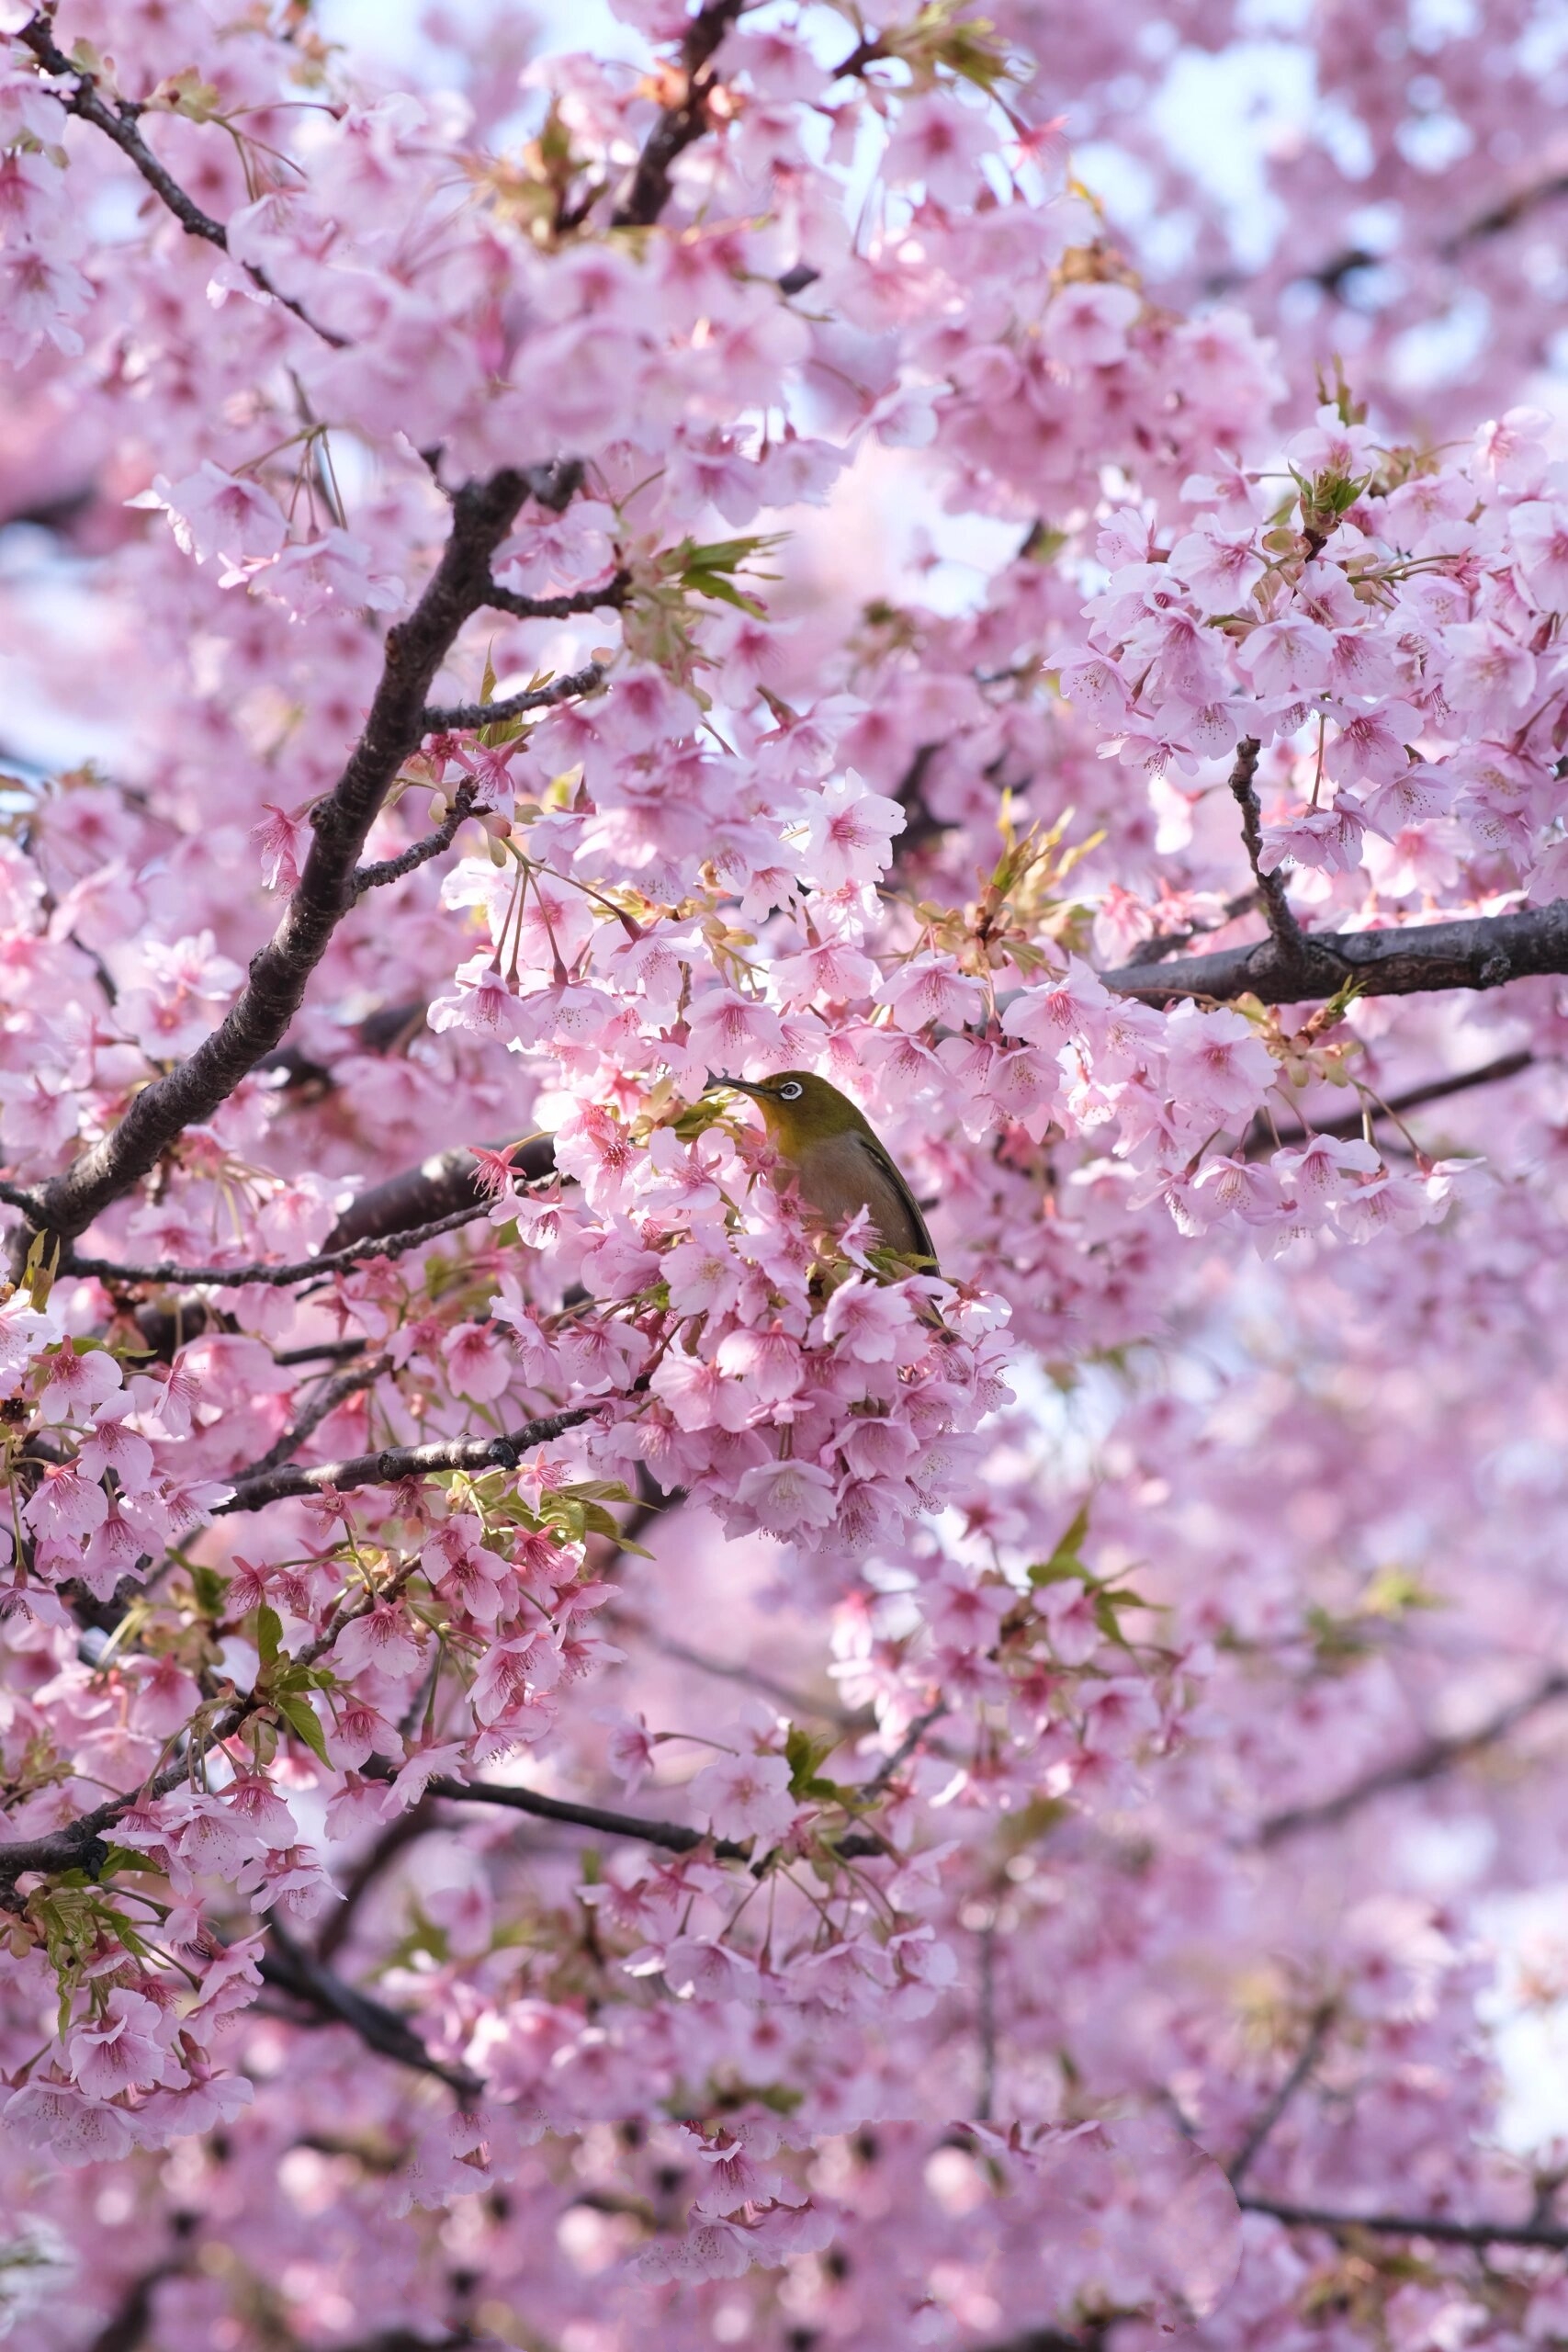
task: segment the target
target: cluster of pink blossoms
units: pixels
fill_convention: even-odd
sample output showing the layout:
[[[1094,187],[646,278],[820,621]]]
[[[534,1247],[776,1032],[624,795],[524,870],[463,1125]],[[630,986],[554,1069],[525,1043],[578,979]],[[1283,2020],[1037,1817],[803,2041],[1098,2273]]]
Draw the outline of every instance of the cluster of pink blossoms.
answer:
[[[453,85],[393,89],[291,10],[0,0],[0,633],[17,714],[0,814],[0,1139],[9,1261],[0,1312],[0,1430],[11,1529],[0,1576],[0,2329],[45,2352],[558,2346],[1141,2351],[1182,2325],[1210,2352],[1525,2352],[1563,2324],[1561,2119],[1522,2116],[1495,2061],[1565,1978],[1529,1907],[1568,1880],[1537,1762],[1560,1746],[1564,1148],[1559,905],[1568,503],[1551,419],[1519,404],[1549,303],[1522,303],[1458,443],[1419,439],[1393,342],[1461,264],[1421,220],[1314,424],[1291,293],[1349,208],[1343,153],[1272,164],[1310,194],[1258,283],[1180,316],[1176,278],[1224,275],[1201,189],[1187,258],[1134,250],[1059,134],[1115,136],[1176,188],[1148,105],[1170,27],[885,1],[860,11],[619,0],[639,61],[533,55],[528,27],[442,25]],[[1312,26],[1323,86],[1365,130],[1517,98],[1516,170],[1548,139],[1551,98],[1522,9],[1485,28]],[[864,1107],[930,1210],[941,1273],[891,1264],[863,1216],[824,1233],[750,1117],[707,1076],[813,1069]],[[1543,193],[1472,242],[1502,285]],[[1403,127],[1364,189],[1391,204],[1424,166]]]

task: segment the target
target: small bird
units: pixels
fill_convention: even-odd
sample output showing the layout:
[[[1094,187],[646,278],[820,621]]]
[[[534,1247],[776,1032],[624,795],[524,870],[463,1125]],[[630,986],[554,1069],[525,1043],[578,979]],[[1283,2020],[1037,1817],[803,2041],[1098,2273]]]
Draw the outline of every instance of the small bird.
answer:
[[[921,1263],[920,1271],[938,1272],[935,1251],[921,1211],[899,1169],[859,1109],[829,1081],[805,1070],[787,1070],[758,1082],[709,1072],[705,1091],[729,1087],[751,1096],[759,1104],[771,1142],[796,1181],[801,1198],[829,1224],[837,1226],[863,1208],[867,1211],[883,1247]]]

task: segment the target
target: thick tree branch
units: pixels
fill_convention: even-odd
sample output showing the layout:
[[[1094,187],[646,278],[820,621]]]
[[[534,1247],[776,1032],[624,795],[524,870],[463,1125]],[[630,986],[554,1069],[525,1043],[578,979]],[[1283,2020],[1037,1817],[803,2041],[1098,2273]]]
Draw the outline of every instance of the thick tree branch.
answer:
[[[237,1482],[231,1498],[215,1507],[214,1516],[253,1511],[280,1500],[347,1490],[369,1485],[388,1485],[456,1469],[479,1473],[492,1468],[515,1469],[520,1456],[534,1447],[549,1442],[592,1418],[598,1406],[584,1406],[535,1420],[517,1430],[494,1439],[444,1441],[419,1446],[396,1446],[303,1469],[290,1464]]]
[[[1223,1001],[1251,993],[1269,1004],[1331,997],[1353,983],[1366,995],[1401,995],[1452,989],[1487,990],[1517,978],[1568,972],[1568,899],[1503,915],[1398,926],[1356,933],[1302,934],[1299,960],[1282,955],[1274,938],[1185,960],[1156,971],[1134,963],[1100,975],[1106,987],[1146,1003],[1166,1004],[1188,996]]]
[[[464,2070],[450,2068],[435,2059],[402,2017],[382,2003],[346,1984],[315,1956],[298,1943],[276,1917],[268,1923],[269,1946],[261,1962],[262,1981],[318,2013],[323,2021],[347,2024],[371,2050],[401,2064],[430,2075],[446,2084],[466,2106],[481,2097],[482,2084]]]
[[[475,1220],[488,1206],[488,1200],[478,1199],[425,1224],[280,1266],[183,1267],[169,1264],[139,1266],[71,1254],[62,1262],[62,1272],[115,1283],[237,1287],[284,1286],[339,1272],[373,1258],[395,1258]]]
[[[1508,1736],[1524,1719],[1568,1693],[1568,1671],[1553,1671],[1469,1735],[1432,1738],[1405,1758],[1363,1776],[1337,1795],[1316,1804],[1289,1809],[1265,1818],[1258,1826],[1255,1842],[1268,1848],[1305,1831],[1333,1827],[1366,1804],[1391,1791],[1422,1784],[1462,1765]]]
[[[229,253],[227,229],[199,208],[157,158],[137,127],[145,107],[119,98],[109,104],[100,95],[95,76],[73,64],[54,41],[51,18],[40,13],[16,36],[51,74],[69,78],[75,86],[62,101],[67,111],[92,124],[119,149],[187,234]],[[280,291],[260,266],[248,263],[242,265],[254,284],[271,300],[280,304],[332,347],[346,349],[348,339],[319,324],[297,300]]]
[[[1318,2229],[1338,2238],[1352,2237],[1361,2232],[1416,2238],[1483,2249],[1497,2244],[1517,2245],[1556,2251],[1568,2250],[1568,2226],[1540,2222],[1465,2222],[1447,2216],[1418,2216],[1390,2213],[1354,2214],[1319,2207],[1299,2205],[1243,2193],[1236,2199],[1242,2210],[1269,2215],[1289,2226]]]
[[[476,703],[427,708],[423,715],[423,733],[467,731],[502,722],[534,710],[550,707],[575,696],[590,695],[603,685],[604,666],[592,662],[581,671],[491,703]]]
[[[141,2352],[152,2318],[155,2291],[166,2278],[181,2275],[188,2267],[186,2261],[172,2257],[155,2265],[130,2282],[118,2307],[92,2340],[85,2352]]]
[[[106,1206],[146,1175],[187,1125],[207,1120],[260,1058],[279,1045],[343,917],[354,902],[353,876],[366,838],[402,763],[436,723],[425,707],[430,685],[465,622],[482,605],[493,553],[510,530],[525,496],[541,487],[531,476],[509,469],[456,492],[451,532],[440,561],[412,613],[388,631],[382,673],[363,732],[341,775],[311,818],[315,835],[303,873],[271,940],[252,961],[247,985],[216,1031],[184,1063],[138,1093],[117,1127],[46,1188],[42,1203],[47,1226],[66,1241],[82,1232]],[[552,701],[585,688],[581,681],[559,681],[545,694]]]
[[[743,11],[747,0],[706,0],[686,29],[678,69],[682,85],[677,101],[664,108],[643,148],[629,184],[612,215],[613,227],[649,227],[657,221],[670,198],[673,165],[682,153],[708,129],[707,98],[715,78],[710,63],[715,52]]]

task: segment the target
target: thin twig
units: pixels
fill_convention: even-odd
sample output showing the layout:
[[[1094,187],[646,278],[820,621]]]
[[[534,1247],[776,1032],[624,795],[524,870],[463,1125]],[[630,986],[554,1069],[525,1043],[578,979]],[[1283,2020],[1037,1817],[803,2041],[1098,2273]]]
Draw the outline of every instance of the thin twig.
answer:
[[[678,1853],[706,1848],[720,1859],[754,1862],[750,1847],[685,1826],[552,1797],[524,1787],[478,1781],[465,1782],[437,1776],[426,1783],[428,1794],[451,1802],[486,1804],[517,1811],[543,1819],[636,1840]],[[886,1854],[886,1847],[880,1838],[852,1832],[833,1841],[833,1852],[851,1859]],[[391,1777],[389,1768],[365,1767],[367,1777]]]
[[[259,1285],[286,1286],[343,1271],[373,1258],[396,1258],[474,1221],[487,1211],[491,1202],[486,1197],[421,1226],[280,1266],[183,1267],[169,1264],[140,1266],[71,1254],[62,1264],[62,1272],[91,1276],[108,1283],[243,1287]]]
[[[1258,739],[1245,738],[1237,744],[1235,762],[1229,779],[1230,789],[1241,811],[1243,838],[1273,942],[1283,962],[1294,967],[1304,953],[1304,937],[1289,902],[1285,881],[1278,870],[1266,874],[1262,869],[1261,810],[1255,782],[1261,746]]]
[[[453,1470],[479,1473],[493,1468],[515,1470],[523,1453],[552,1441],[592,1417],[597,1406],[584,1406],[532,1421],[517,1430],[494,1439],[444,1441],[419,1446],[393,1446],[370,1453],[304,1468],[289,1464],[237,1482],[231,1498],[214,1507],[214,1516],[253,1511],[276,1501],[344,1491],[370,1485],[389,1485]]]
[[[390,1354],[380,1353],[325,1382],[318,1394],[265,1454],[233,1476],[239,1484],[271,1471],[290,1459],[321,1424],[346,1398],[374,1385],[392,1365]]]
[[[1314,2014],[1307,2037],[1292,2065],[1255,2119],[1227,2170],[1232,2188],[1236,2190],[1292,2099],[1316,2067],[1335,2013],[1333,2004],[1325,2001]]]
[[[119,98],[111,106],[100,96],[95,75],[73,63],[53,40],[51,18],[40,12],[16,36],[51,74],[69,77],[74,87],[62,101],[67,111],[92,124],[118,146],[187,234],[229,253],[226,228],[201,209],[156,157],[137,127],[142,107]],[[333,348],[348,348],[348,339],[317,322],[297,300],[282,292],[260,266],[247,262],[242,266],[258,289],[281,305]]]
[[[1225,901],[1219,918],[1212,923],[1195,924],[1174,932],[1152,935],[1136,945],[1128,959],[1130,966],[1142,967],[1156,964],[1178,953],[1195,940],[1224,927],[1258,906],[1259,894],[1256,888],[1235,895]]]
[[[1568,1672],[1556,1669],[1469,1735],[1433,1738],[1404,1758],[1367,1774],[1334,1797],[1268,1816],[1258,1826],[1254,1842],[1267,1848],[1303,1832],[1335,1826],[1360,1806],[1393,1790],[1422,1784],[1464,1763],[1504,1738],[1535,1711],[1568,1694]]]
[[[749,1664],[720,1659],[670,1637],[649,1634],[638,1620],[636,1630],[645,1634],[657,1653],[715,1678],[732,1681],[761,1692],[780,1702],[797,1715],[811,1716],[849,1728],[870,1725],[869,1711],[861,1714],[832,1701],[818,1699]],[[619,1616],[617,1623],[633,1622]]]
[[[271,1704],[265,1690],[237,1694],[202,1731],[186,1736],[184,1754],[136,1791],[110,1797],[62,1829],[38,1838],[0,1844],[0,1908],[21,1909],[15,1883],[23,1875],[82,1869],[96,1876],[107,1856],[102,1836],[133,1805],[152,1803],[190,1781],[202,1758],[231,1738],[257,1711]],[[297,1657],[296,1665],[312,1666],[332,1648],[344,1629],[394,1595],[413,1567],[412,1562],[376,1589],[362,1591],[354,1600],[342,1600],[324,1628]]]
[[[1337,2237],[1352,2237],[1359,2232],[1419,2238],[1483,2249],[1495,2244],[1512,2244],[1554,2250],[1568,2249],[1568,2227],[1531,2222],[1465,2222],[1447,2216],[1416,2216],[1384,2212],[1359,2214],[1242,2194],[1236,2199],[1242,2210],[1270,2216],[1292,2227],[1316,2228]]]
[[[484,602],[493,608],[523,619],[561,619],[605,608],[615,609],[625,605],[631,586],[631,572],[621,567],[605,584],[553,596],[533,597],[510,591],[490,582]]]
[[[1375,1123],[1381,1115],[1398,1114],[1506,1080],[1536,1064],[1535,1054],[1525,1049],[1502,1057],[1475,1069],[1428,1081],[1358,1108],[1339,1117],[1313,1125],[1287,1124],[1248,1136],[1247,1152],[1269,1153],[1278,1147],[1296,1146],[1316,1136],[1359,1138],[1368,1116]]]
[[[551,707],[574,696],[592,694],[604,684],[604,665],[593,661],[578,672],[494,702],[429,707],[423,713],[423,728],[425,734],[471,730],[501,723],[534,710]]]
[[[903,1738],[873,1777],[856,1791],[857,1799],[862,1802],[876,1800],[884,1794],[899,1770],[914,1753],[927,1732],[947,1711],[945,1702],[940,1700],[909,1724]]]
[[[377,1882],[395,1858],[434,1827],[433,1811],[426,1795],[387,1823],[347,1874],[341,1890],[341,1900],[328,1912],[324,1925],[316,1940],[316,1958],[329,1965],[346,1941],[361,1905]]]
[[[349,884],[356,899],[369,890],[393,883],[434,859],[450,846],[462,824],[472,815],[487,813],[478,806],[478,787],[472,779],[466,779],[458,787],[446,818],[427,834],[393,857],[358,866]]]
[[[489,1206],[491,1195],[479,1175],[479,1162],[465,1146],[435,1154],[355,1196],[325,1238],[323,1248],[327,1254],[445,1218],[463,1207]],[[554,1171],[553,1142],[547,1136],[536,1136],[513,1148],[512,1162],[514,1176],[530,1184],[543,1183]]]

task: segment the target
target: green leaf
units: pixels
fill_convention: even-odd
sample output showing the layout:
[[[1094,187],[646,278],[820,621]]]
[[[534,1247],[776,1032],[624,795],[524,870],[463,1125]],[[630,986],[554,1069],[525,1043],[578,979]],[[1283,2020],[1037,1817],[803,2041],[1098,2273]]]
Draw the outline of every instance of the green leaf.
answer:
[[[107,1848],[98,1873],[100,1883],[123,1871],[156,1874],[160,1867],[150,1857],[135,1850],[111,1844]]]
[[[256,1641],[264,1675],[276,1665],[281,1648],[282,1628],[280,1616],[269,1604],[262,1603],[256,1611]]]
[[[276,1712],[324,1766],[330,1766],[322,1724],[302,1692],[284,1691],[275,1695],[272,1702]]]
[[[1080,1548],[1089,1528],[1091,1503],[1086,1498],[1047,1561],[1032,1565],[1029,1571],[1029,1583],[1037,1588],[1075,1577],[1088,1583],[1094,1582],[1080,1558]]]
[[[194,1563],[189,1569],[193,1597],[197,1609],[203,1616],[215,1621],[224,1613],[229,1582],[212,1567]]]
[[[1129,1645],[1117,1620],[1115,1597],[1102,1589],[1095,1593],[1092,1605],[1096,1623],[1104,1637],[1117,1645],[1126,1649]]]
[[[790,1791],[794,1796],[825,1802],[840,1802],[853,1798],[853,1792],[840,1789],[837,1784],[818,1776],[818,1767],[839,1744],[837,1735],[813,1736],[798,1724],[791,1724],[786,1731],[784,1755],[790,1768]]]

